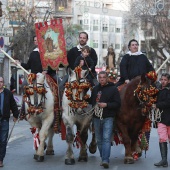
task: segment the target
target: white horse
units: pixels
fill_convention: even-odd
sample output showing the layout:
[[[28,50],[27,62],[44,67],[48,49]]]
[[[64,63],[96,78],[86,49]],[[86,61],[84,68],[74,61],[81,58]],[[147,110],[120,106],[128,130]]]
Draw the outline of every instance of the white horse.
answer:
[[[68,148],[66,152],[65,160],[65,164],[70,165],[75,164],[74,154],[73,153],[72,146],[74,142],[74,136],[79,143],[80,145],[80,152],[78,161],[87,161],[88,156],[87,153],[86,143],[88,136],[88,129],[89,129],[92,118],[92,110],[91,105],[88,104],[85,99],[89,98],[87,92],[89,88],[90,84],[86,82],[85,75],[87,71],[85,70],[80,70],[76,72],[76,68],[73,72],[72,70],[71,73],[69,77],[68,83],[66,83],[62,101],[62,107],[63,109],[62,118],[66,128],[66,141],[68,145]],[[74,134],[73,126],[76,125],[77,127],[77,131],[76,138]]]
[[[24,101],[25,105],[25,111],[26,119],[30,124],[30,125],[38,130],[39,139],[35,137],[34,142],[36,141],[38,146],[35,154],[34,157],[37,161],[42,162],[44,159],[44,151],[46,147],[46,145],[45,141],[48,136],[48,143],[46,153],[48,155],[54,155],[53,145],[53,141],[52,141],[54,133],[53,127],[52,127],[54,120],[54,97],[50,88],[46,80],[46,78],[43,74],[39,73],[37,73],[36,77],[36,81],[35,81],[28,86],[26,87],[25,92],[26,93]]]

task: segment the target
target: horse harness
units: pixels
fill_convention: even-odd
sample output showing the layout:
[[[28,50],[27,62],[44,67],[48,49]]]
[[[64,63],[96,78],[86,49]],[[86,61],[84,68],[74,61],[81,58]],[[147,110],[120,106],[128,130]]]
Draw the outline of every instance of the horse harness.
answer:
[[[141,107],[142,116],[147,116],[147,113],[149,113],[151,109],[152,105],[153,104],[155,103],[157,99],[156,94],[158,93],[158,89],[150,84],[149,83],[149,87],[146,87],[140,83],[142,82],[140,81],[137,87],[134,91],[134,96],[136,96],[139,102],[139,104],[142,108]],[[147,81],[149,81],[148,79]]]
[[[45,93],[47,92],[44,87],[44,84],[39,83],[38,84],[36,79],[34,79],[30,85],[24,87],[25,94],[23,96],[23,101],[28,104],[28,108],[27,110],[28,114],[34,115],[32,114],[37,114],[37,115],[43,112],[44,107],[45,103],[45,98],[46,100]],[[38,94],[42,95],[41,96],[40,101],[38,104]],[[32,95],[34,95],[34,103],[32,103],[31,98]]]

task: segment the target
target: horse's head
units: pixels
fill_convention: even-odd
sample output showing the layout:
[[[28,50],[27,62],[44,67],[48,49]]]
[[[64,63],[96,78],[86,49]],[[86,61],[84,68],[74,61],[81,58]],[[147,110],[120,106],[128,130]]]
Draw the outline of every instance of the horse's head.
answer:
[[[82,110],[87,107],[88,103],[85,101],[91,96],[86,92],[88,91],[90,87],[90,83],[88,81],[87,83],[86,77],[88,73],[88,71],[86,70],[82,70],[81,67],[76,67],[74,71],[71,70],[69,76],[69,81],[65,86],[66,88],[65,93],[67,97],[67,98],[70,102],[69,105],[72,109],[73,110],[80,114],[84,111]]]
[[[157,78],[157,74],[156,76],[155,72],[149,72],[148,74],[144,74],[142,75],[139,83],[135,91],[134,92],[137,97],[139,101],[141,106],[142,106],[142,114],[145,115],[151,110],[151,106],[156,102],[156,96],[158,92],[158,90],[155,85],[155,82]],[[152,77],[151,75],[152,73]]]
[[[79,66],[77,69],[73,70],[70,69],[69,72],[69,81],[71,82],[78,81],[82,82],[83,80],[85,82],[86,81],[86,77],[88,73],[88,70],[82,70]]]
[[[37,73],[34,79],[32,80],[34,81],[29,82],[29,85],[25,87],[25,100],[28,105],[28,110],[27,108],[28,113],[32,113],[30,114],[36,113],[38,114],[42,112],[43,110],[43,102],[45,95],[46,91],[44,87],[44,83],[45,77],[43,74],[39,73]]]

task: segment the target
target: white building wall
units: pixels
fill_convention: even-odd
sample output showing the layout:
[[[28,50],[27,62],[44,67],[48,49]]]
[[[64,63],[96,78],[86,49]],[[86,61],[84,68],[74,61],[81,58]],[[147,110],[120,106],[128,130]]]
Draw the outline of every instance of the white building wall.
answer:
[[[120,52],[122,47],[123,42],[123,21],[122,16],[123,18],[123,12],[110,9],[105,9],[105,11],[101,8],[96,8],[92,6],[86,6],[82,3],[76,1],[74,4],[74,16],[73,18],[74,24],[79,24],[79,21],[82,20],[82,26],[84,30],[85,31],[89,34],[89,38],[88,45],[94,48],[95,49],[98,56],[98,67],[101,67],[104,62],[105,64],[104,58],[107,54],[107,49],[112,43],[114,50],[115,48],[116,57],[118,58]],[[98,20],[98,30],[94,29],[95,24]],[[93,41],[98,42],[98,48],[95,48]],[[105,48],[103,48],[103,42],[107,43]],[[107,31],[103,31],[103,26],[105,26]],[[95,5],[92,2],[91,5]],[[116,30],[119,29],[119,32]]]

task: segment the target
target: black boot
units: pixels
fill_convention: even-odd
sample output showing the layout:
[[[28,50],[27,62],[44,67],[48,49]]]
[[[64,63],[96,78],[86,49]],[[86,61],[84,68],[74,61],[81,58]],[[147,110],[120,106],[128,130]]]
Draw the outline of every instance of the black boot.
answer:
[[[156,163],[153,165],[160,167],[158,166],[168,167],[167,156],[167,142],[162,142],[164,143],[159,143],[162,160],[158,163]]]

